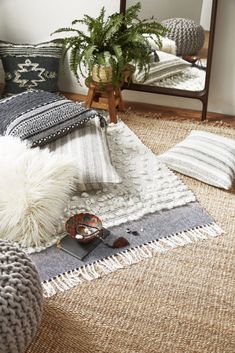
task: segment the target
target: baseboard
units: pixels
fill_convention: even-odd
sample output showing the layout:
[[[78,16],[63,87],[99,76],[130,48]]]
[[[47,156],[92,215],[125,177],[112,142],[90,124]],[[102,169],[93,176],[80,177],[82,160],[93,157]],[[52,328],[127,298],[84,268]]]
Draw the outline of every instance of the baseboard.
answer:
[[[191,119],[200,120],[201,116],[201,111],[172,107],[163,106],[145,103],[137,102],[125,101],[125,107],[128,111],[128,109],[146,112],[156,112],[163,115],[165,117],[173,117],[171,116],[187,119]],[[208,112],[207,115],[208,119],[213,120],[226,120],[233,123],[235,122],[235,116],[229,115],[213,112]],[[85,101],[86,95],[69,92],[62,92],[67,98],[76,101]],[[4,84],[0,83],[0,93]]]
[[[139,102],[125,101],[124,103],[127,110],[129,109],[134,110],[146,112],[156,112],[160,114],[164,115],[164,117],[173,117],[171,116],[187,119],[192,119],[201,120],[201,111],[194,110],[182,108],[163,106],[145,103]],[[207,118],[211,120],[222,120],[226,119],[230,120],[235,119],[235,116],[227,115],[219,113],[213,112],[207,112]],[[85,101],[86,97],[85,95],[68,92],[63,92],[64,95],[69,99],[77,101]]]

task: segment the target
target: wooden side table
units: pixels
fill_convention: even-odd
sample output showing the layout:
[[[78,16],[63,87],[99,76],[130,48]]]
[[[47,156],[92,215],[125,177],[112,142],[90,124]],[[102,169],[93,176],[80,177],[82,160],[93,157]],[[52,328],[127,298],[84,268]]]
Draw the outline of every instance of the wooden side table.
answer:
[[[99,82],[91,81],[86,80],[85,82],[88,88],[89,88],[85,103],[87,108],[94,108],[107,110],[109,111],[110,121],[113,123],[117,123],[117,109],[124,112],[124,103],[122,97],[120,86],[114,86],[110,83],[106,83],[100,84]]]

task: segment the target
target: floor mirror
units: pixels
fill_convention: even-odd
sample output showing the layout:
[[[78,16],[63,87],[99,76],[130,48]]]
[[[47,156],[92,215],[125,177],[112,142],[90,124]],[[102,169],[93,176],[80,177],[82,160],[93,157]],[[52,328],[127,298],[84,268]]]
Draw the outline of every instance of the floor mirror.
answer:
[[[207,110],[213,47],[215,29],[217,6],[217,0],[174,0],[149,0],[147,1],[141,0],[141,5],[140,18],[149,18],[153,16],[155,20],[163,24],[168,30],[167,36],[162,41],[162,48],[157,50],[159,62],[153,63],[149,72],[149,77],[144,79],[137,74],[133,76],[131,82],[125,83],[123,89],[189,98],[198,99],[202,102],[201,120],[207,119]],[[136,4],[136,0],[120,0],[120,12],[125,13],[126,9],[132,5]],[[161,67],[165,68],[162,71]]]

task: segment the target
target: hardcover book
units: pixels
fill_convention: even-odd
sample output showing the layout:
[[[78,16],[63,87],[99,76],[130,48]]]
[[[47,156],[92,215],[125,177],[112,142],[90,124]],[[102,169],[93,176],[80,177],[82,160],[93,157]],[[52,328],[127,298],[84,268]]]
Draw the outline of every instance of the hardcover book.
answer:
[[[77,258],[80,260],[82,260],[92,251],[101,243],[101,239],[97,238],[93,240],[89,243],[87,244],[83,244],[79,242],[76,238],[72,238],[70,235],[66,235],[60,242],[60,249]],[[103,228],[103,238],[105,238],[110,234],[109,230]]]

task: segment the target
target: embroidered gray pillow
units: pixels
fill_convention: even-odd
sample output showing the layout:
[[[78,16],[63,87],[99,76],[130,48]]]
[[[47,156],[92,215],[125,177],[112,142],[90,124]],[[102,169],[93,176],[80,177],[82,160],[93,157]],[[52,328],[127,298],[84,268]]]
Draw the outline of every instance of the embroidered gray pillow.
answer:
[[[43,91],[31,90],[0,100],[0,135],[10,135],[30,140],[33,147],[39,145],[47,144],[49,142],[69,133],[99,114],[94,109],[85,109],[82,105],[52,93]]]
[[[211,133],[203,131],[198,131],[194,130],[181,142],[176,145],[172,148],[161,155],[159,157],[162,161],[166,163],[169,168],[191,177],[202,181],[210,185],[226,189],[230,189],[235,177],[235,140]]]
[[[60,61],[63,51],[63,45],[60,44],[54,41],[47,42],[34,45],[28,44],[17,44],[0,41],[0,56],[5,74],[5,84],[4,91],[5,95],[12,95],[31,89],[40,89],[51,92],[59,91],[57,85]]]

